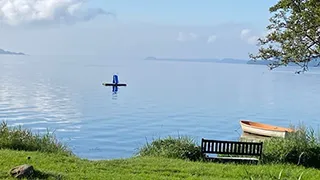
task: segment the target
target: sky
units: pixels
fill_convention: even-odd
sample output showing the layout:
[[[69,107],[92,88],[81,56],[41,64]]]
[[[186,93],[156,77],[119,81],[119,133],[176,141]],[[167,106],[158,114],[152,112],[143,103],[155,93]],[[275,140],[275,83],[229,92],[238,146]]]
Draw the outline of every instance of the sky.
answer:
[[[13,51],[23,52],[34,55],[123,55],[143,58],[149,56],[177,58],[248,58],[248,54],[257,50],[256,39],[266,34],[266,28],[270,16],[269,7],[275,4],[276,0],[261,1],[253,0],[244,0],[240,1],[230,0],[204,0],[198,1],[190,0],[83,0],[0,0],[0,48]]]

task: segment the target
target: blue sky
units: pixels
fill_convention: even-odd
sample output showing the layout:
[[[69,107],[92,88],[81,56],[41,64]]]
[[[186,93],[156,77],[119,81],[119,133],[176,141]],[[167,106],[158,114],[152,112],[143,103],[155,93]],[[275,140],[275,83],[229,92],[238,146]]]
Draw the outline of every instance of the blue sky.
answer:
[[[47,0],[39,1],[33,0],[5,0],[0,2],[0,18],[1,22],[0,31],[0,48],[17,51],[21,51],[33,54],[74,54],[79,55],[124,54],[128,56],[141,57],[149,56],[199,58],[222,58],[226,57],[239,58],[248,58],[248,53],[257,51],[256,41],[258,37],[262,37],[266,32],[266,28],[270,15],[268,9],[278,1],[274,0],[263,1],[251,0],[238,1],[234,0],[204,0],[200,1],[180,0],[90,0],[51,1]],[[116,18],[105,14],[108,12],[114,13]],[[31,41],[33,45],[29,46]],[[33,15],[37,12],[37,16]]]
[[[119,18],[124,21],[140,21],[163,24],[190,25],[212,25],[229,22],[246,23],[254,24],[257,26],[265,26],[269,17],[268,8],[278,1],[272,0],[265,1],[249,0],[244,0],[240,1],[232,0],[203,0],[199,1],[191,0],[134,0],[136,1],[128,0],[97,0],[92,2],[91,0],[92,6],[101,7],[112,12],[116,12]]]

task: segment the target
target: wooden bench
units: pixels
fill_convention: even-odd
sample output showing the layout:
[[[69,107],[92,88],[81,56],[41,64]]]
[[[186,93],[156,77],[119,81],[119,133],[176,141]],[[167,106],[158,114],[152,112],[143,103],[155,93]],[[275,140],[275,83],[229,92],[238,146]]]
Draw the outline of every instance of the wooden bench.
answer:
[[[263,143],[261,142],[244,142],[232,141],[210,140],[202,138],[201,147],[201,151],[207,161],[218,162],[244,162],[248,163],[257,164],[261,157],[262,153]],[[230,155],[251,156],[255,156],[260,158],[248,157],[210,157],[206,154],[217,154]]]

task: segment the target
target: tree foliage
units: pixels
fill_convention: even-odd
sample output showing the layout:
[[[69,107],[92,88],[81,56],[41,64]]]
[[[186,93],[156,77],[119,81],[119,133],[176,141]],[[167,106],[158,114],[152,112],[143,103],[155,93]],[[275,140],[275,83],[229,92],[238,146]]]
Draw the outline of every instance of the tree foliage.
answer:
[[[280,66],[294,63],[302,67],[302,71],[306,71],[308,68],[308,63],[312,60],[317,60],[320,56],[320,0],[281,0],[269,9],[273,16],[269,19],[270,23],[267,27],[268,33],[266,36],[258,40],[259,51],[256,55],[250,54],[250,58],[254,60],[262,59],[263,60],[274,60],[269,64],[270,70]]]

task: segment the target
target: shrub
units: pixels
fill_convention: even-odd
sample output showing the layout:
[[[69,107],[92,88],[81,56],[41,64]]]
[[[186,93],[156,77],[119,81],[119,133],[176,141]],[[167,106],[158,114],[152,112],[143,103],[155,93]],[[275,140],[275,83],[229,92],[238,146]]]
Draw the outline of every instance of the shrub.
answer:
[[[312,128],[306,128],[302,126],[299,126],[294,133],[290,133],[287,138],[272,138],[265,140],[264,144],[262,161],[265,163],[290,163],[299,164],[303,165],[307,167],[311,167],[320,168],[320,143],[319,139]]]
[[[22,126],[10,128],[8,127],[6,122],[2,122],[0,125],[0,148],[5,149],[19,150],[28,151],[36,151],[54,153],[60,153],[68,155],[72,155],[72,152],[68,150],[66,146],[61,143],[57,141],[54,135],[47,132],[45,135],[41,136],[38,134],[34,134],[29,130],[20,128]]]
[[[158,157],[173,158],[189,160],[195,161],[200,160],[202,160],[202,155],[201,151],[200,146],[197,145],[194,140],[189,137],[183,137],[174,138],[170,136],[166,138],[162,139],[158,139],[154,140],[150,145],[148,142],[141,148],[140,149],[138,153],[138,156],[153,156]]]

